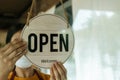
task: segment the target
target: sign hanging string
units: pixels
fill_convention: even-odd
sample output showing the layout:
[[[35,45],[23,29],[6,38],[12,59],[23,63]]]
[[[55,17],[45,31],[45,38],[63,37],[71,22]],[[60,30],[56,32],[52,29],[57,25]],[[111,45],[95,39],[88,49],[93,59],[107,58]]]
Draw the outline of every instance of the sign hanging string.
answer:
[[[30,11],[28,13],[26,23],[27,27],[29,25],[29,21],[32,15],[33,7],[34,9],[35,0],[32,0],[32,5],[31,3]]]
[[[63,0],[60,0],[61,3],[64,11],[64,16],[67,22],[67,28],[69,28],[69,23],[66,11],[64,5]]]
[[[30,17],[31,19],[33,8],[34,10],[35,0],[32,0],[32,5],[31,3],[30,11],[28,13],[26,23],[27,27],[29,25]],[[63,0],[60,0],[61,3],[64,11],[64,16],[67,21],[67,28],[69,28],[69,24],[67,15],[64,5]]]

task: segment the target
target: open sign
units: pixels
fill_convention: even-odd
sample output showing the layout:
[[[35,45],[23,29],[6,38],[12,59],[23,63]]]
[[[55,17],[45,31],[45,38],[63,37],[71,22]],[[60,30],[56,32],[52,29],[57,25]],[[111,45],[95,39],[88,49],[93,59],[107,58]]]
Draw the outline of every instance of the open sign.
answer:
[[[38,66],[46,68],[49,68],[53,62],[58,61],[65,62],[69,57],[72,53],[74,45],[74,38],[73,33],[70,26],[69,28],[68,25],[66,21],[62,18],[58,16],[49,14],[45,15],[40,15],[35,17],[30,21],[29,26],[25,26],[22,33],[22,38],[26,41],[28,42],[28,51],[29,51],[27,55],[26,56],[32,63]]]
[[[38,49],[39,52],[43,52],[47,49],[44,49],[44,46],[48,46],[48,44],[50,44],[49,49],[48,48],[49,52],[60,52],[58,51],[62,52],[63,50],[63,46],[64,48],[64,49],[66,52],[69,51],[69,39],[68,41],[69,37],[69,34],[65,34],[51,33],[47,34],[43,33],[41,33],[38,35],[35,33],[30,33],[28,36],[28,49],[29,51],[35,53],[33,52],[37,52]],[[54,48],[55,45],[60,45],[56,48]],[[34,46],[33,47],[31,43],[33,43]],[[55,40],[55,39],[59,39],[60,40]],[[64,37],[65,35],[65,39]]]

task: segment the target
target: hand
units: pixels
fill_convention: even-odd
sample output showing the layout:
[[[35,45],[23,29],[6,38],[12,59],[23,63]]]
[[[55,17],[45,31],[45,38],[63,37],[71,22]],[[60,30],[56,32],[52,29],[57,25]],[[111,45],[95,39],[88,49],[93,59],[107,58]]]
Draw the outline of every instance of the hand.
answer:
[[[53,64],[50,70],[50,80],[67,80],[67,72],[65,68],[61,62],[57,62]]]
[[[21,40],[15,39],[15,40],[5,46],[6,47],[0,48],[0,78],[4,79],[2,80],[7,80],[7,78],[9,74],[13,69],[17,60],[25,54],[27,53],[26,47],[27,48],[26,42],[25,42]]]

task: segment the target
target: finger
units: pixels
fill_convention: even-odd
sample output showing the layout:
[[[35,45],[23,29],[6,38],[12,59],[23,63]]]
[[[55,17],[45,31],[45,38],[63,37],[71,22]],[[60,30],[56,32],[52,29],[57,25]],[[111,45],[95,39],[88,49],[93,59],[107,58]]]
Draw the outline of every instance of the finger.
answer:
[[[62,79],[62,80],[66,80],[67,76],[66,73],[67,75],[66,70],[62,63],[58,62],[56,62],[55,65],[56,66],[59,73]]]
[[[27,42],[20,41],[22,42],[19,42],[15,44],[13,44],[11,43],[10,47],[6,50],[4,54],[5,56],[5,57],[10,55],[11,53],[15,51],[15,53],[20,53],[16,50],[19,48],[27,44],[25,43]]]
[[[19,43],[17,42],[22,42],[24,40],[20,39],[16,39],[11,42],[13,45]]]
[[[4,57],[6,53],[5,52],[7,51],[11,44],[9,42],[7,45],[0,49],[0,58],[4,58]]]
[[[7,45],[6,45],[2,48],[1,49],[2,52],[4,52],[9,48],[10,44],[9,42]]]
[[[51,66],[50,73],[50,80],[55,80],[55,76],[53,70],[53,68]]]
[[[0,59],[3,59],[3,48],[0,48]]]
[[[23,52],[16,56],[12,59],[13,63],[16,63],[17,60],[21,58],[21,57],[27,53],[27,50],[24,50]]]
[[[64,73],[68,74],[67,73],[67,71],[62,62],[58,62],[59,66],[63,69]]]
[[[56,66],[55,65],[54,63],[53,65],[53,70],[55,78],[55,80],[61,80],[61,77],[58,71]]]
[[[5,51],[13,44],[15,44],[22,41],[23,40],[16,39],[10,43],[9,43],[1,50]],[[11,43],[12,43],[12,44],[11,45]]]
[[[23,52],[23,51],[27,49],[27,45],[25,45],[15,50],[10,54],[8,55],[9,59],[11,59]]]

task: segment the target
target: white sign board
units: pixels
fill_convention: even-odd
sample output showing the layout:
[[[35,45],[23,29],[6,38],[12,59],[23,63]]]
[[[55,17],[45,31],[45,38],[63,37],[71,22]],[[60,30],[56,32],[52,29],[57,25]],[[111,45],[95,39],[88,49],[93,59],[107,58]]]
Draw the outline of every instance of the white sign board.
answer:
[[[70,26],[68,28],[67,23],[63,18],[62,18],[58,16],[50,14],[46,14],[44,15],[40,15],[35,17],[30,21],[29,26],[25,26],[22,33],[22,38],[26,41],[28,42],[28,54],[26,56],[32,63],[40,67],[48,68],[56,61],[58,61],[65,62],[69,57],[72,53],[74,45],[74,38],[73,33]]]

